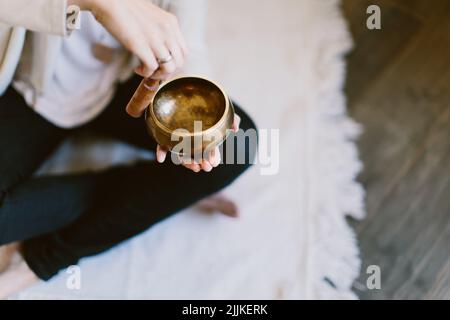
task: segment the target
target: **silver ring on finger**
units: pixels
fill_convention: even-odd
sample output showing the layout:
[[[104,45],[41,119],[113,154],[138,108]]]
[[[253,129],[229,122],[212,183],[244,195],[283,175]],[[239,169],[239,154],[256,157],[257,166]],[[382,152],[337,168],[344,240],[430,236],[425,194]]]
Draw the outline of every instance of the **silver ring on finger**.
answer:
[[[173,60],[173,57],[170,53],[167,57],[163,58],[159,58],[158,61],[159,64],[165,64]]]

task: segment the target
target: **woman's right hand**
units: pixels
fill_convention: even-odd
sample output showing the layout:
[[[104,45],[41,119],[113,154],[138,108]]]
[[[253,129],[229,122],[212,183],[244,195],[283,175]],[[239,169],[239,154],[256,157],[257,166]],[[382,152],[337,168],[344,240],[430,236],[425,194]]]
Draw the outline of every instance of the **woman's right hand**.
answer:
[[[179,68],[183,65],[185,57],[188,52],[187,46],[178,24],[177,18],[172,14],[152,4],[147,0],[69,0],[68,4],[78,5],[81,10],[89,10],[111,35],[113,35],[123,46],[134,54],[140,59],[141,65],[136,68],[135,72],[144,77],[163,80],[167,78]],[[166,63],[161,63],[157,61],[168,59],[172,55],[172,60]]]

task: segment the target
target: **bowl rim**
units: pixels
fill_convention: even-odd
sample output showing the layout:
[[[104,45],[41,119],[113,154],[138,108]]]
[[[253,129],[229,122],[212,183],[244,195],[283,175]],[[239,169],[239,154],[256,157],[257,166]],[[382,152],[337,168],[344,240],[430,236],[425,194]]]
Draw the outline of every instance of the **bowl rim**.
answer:
[[[204,135],[209,133],[213,131],[222,125],[222,123],[226,121],[227,115],[230,109],[230,101],[228,96],[224,90],[219,84],[212,80],[203,76],[195,74],[184,74],[172,78],[168,80],[163,82],[156,91],[153,96],[149,104],[145,110],[145,119],[149,118],[148,117],[147,110],[150,110],[149,115],[159,128],[171,135],[178,129],[172,130],[165,125],[159,121],[154,112],[154,100],[160,90],[170,83],[177,80],[185,78],[195,78],[204,80],[211,83],[217,87],[221,92],[224,98],[225,102],[225,108],[223,113],[221,117],[215,124],[208,128],[204,130],[196,132],[177,132],[175,135],[183,137],[192,136]]]

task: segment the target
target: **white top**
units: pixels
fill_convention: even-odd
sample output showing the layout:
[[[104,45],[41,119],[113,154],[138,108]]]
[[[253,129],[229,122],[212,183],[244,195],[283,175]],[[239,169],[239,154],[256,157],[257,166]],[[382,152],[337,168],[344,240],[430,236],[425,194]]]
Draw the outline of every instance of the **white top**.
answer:
[[[104,109],[113,97],[120,71],[127,57],[126,52],[114,38],[97,22],[92,14],[88,12],[81,12],[81,28],[72,32],[69,37],[63,39],[60,53],[57,58],[52,78],[43,95],[36,96],[33,89],[26,81],[18,80],[13,83],[14,88],[22,94],[28,105],[45,118],[56,125],[65,128],[72,128],[83,124],[92,119]],[[115,49],[114,56],[111,62],[105,63],[99,60],[93,55],[92,48],[96,42]],[[22,79],[27,77],[21,77],[19,73],[16,79]]]

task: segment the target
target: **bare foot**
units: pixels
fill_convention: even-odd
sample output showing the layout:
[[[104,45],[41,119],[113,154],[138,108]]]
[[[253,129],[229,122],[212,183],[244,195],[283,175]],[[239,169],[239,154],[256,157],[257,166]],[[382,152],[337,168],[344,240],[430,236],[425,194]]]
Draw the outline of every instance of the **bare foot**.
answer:
[[[6,245],[0,246],[0,273],[7,269],[11,262],[14,252],[17,252],[18,248],[18,243],[12,243]]]
[[[229,199],[221,193],[217,193],[202,200],[197,203],[196,207],[203,211],[210,212],[217,211],[227,216],[235,218],[239,216],[239,212],[237,206],[233,201]]]
[[[0,273],[0,300],[6,299],[32,285],[39,280],[35,274],[31,271],[17,249],[18,245],[16,244],[16,249],[13,253],[10,259],[10,263],[4,271]]]

